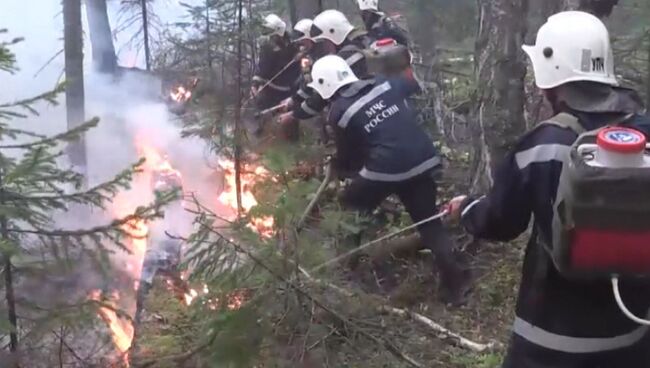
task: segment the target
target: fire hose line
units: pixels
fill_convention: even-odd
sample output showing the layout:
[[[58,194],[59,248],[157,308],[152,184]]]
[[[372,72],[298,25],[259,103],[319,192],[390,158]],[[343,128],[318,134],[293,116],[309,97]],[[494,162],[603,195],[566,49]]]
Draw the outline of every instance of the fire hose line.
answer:
[[[433,216],[391,233],[362,245],[343,254],[317,266],[311,269],[309,272],[314,273],[348,258],[366,249],[384,241],[425,224],[442,218],[448,214],[448,210],[445,210]]]
[[[291,66],[298,61],[296,59],[292,59],[291,61],[284,66],[281,70],[258,89],[254,95],[245,100],[241,107],[243,107],[247,106],[247,104],[260,94],[259,93],[269,86],[283,73]]]
[[[613,275],[611,279],[613,291],[616,301],[621,311],[624,313],[626,317],[638,324],[646,326],[650,326],[650,320],[643,319],[638,317],[631,312],[627,307],[623,301],[621,295],[619,287],[619,275]]]

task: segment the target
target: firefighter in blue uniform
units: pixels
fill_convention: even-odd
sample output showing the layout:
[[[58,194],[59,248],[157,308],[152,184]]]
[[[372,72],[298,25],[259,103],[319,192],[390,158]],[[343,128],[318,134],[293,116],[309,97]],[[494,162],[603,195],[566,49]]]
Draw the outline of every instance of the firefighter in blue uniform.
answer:
[[[419,91],[419,86],[409,69],[403,75],[392,79],[374,78],[359,80],[347,62],[339,56],[331,55],[320,59],[313,66],[311,88],[325,100],[331,103],[327,121],[337,132],[337,153],[334,162],[335,170],[354,171],[355,175],[342,195],[341,201],[346,207],[366,212],[374,210],[384,199],[394,194],[398,196],[414,222],[420,222],[437,214],[436,201],[437,192],[434,174],[441,166],[441,160],[428,136],[417,124],[415,112],[406,101],[407,97]],[[469,272],[461,267],[454,256],[452,242],[439,219],[425,223],[418,228],[424,245],[435,254],[436,264],[440,273],[440,294],[445,302],[456,305],[463,303],[471,281]]]
[[[309,90],[308,86],[311,70],[314,60],[319,57],[315,45],[314,41],[311,37],[311,29],[314,21],[310,19],[302,19],[294,25],[294,30],[292,34],[292,41],[300,47],[300,56],[301,76],[299,86],[294,94],[288,99],[283,102],[284,104],[283,113],[292,110],[294,106],[298,106],[309,97]],[[298,121],[298,119],[293,120]]]
[[[488,195],[482,198],[456,197],[450,204],[451,218],[459,220],[468,232],[479,238],[500,241],[512,240],[527,230],[532,216],[533,230],[525,255],[511,343],[503,368],[650,368],[650,344],[647,336],[648,328],[633,323],[618,308],[608,281],[578,281],[565,277],[558,272],[548,250],[553,248],[552,226],[556,212],[554,205],[562,173],[569,158],[569,149],[578,136],[567,117],[588,131],[628,120],[640,120],[641,103],[633,91],[619,88],[614,72],[614,62],[607,28],[598,18],[583,12],[563,12],[549,18],[539,31],[535,46],[523,46],[533,65],[537,87],[541,88],[557,115],[549,123],[541,124],[523,137],[496,172],[494,185]],[[650,304],[650,283],[625,279],[620,288],[630,309],[637,315],[647,315]],[[648,134],[647,124],[633,125]]]
[[[363,53],[366,43],[366,34],[356,29],[350,22],[344,14],[336,10],[326,10],[314,18],[311,30],[311,38],[315,43],[314,47],[317,57],[335,54],[346,60],[356,75],[362,78],[366,77],[368,72],[365,57]],[[294,96],[290,112],[280,117],[279,121],[283,125],[295,120],[307,120],[317,116],[326,108],[327,102],[305,85]]]
[[[300,65],[295,59],[298,52],[296,45],[292,42],[288,33],[286,23],[275,14],[271,14],[264,19],[262,28],[265,36],[269,37],[268,41],[263,44],[260,50],[259,60],[253,80],[251,93],[256,99],[258,110],[264,110],[276,106],[294,93],[300,74]]]
[[[379,9],[379,0],[358,0],[358,4],[362,19],[366,28],[369,37],[373,42],[379,40],[388,38],[393,39],[399,44],[404,46],[408,46],[408,38],[405,32],[396,24],[394,20],[389,17]]]

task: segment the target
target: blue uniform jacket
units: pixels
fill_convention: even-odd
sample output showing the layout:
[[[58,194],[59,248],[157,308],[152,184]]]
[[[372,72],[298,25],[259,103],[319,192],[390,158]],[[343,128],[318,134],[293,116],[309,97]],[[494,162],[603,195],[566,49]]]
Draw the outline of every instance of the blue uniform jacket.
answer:
[[[396,182],[405,181],[438,167],[441,163],[431,139],[417,123],[415,110],[407,102],[408,97],[420,89],[416,80],[405,77],[391,79],[378,78],[359,81],[338,94],[333,100],[328,117],[328,123],[332,125],[337,133],[338,157],[340,161],[351,163],[348,168],[357,171],[365,179],[384,182]]]

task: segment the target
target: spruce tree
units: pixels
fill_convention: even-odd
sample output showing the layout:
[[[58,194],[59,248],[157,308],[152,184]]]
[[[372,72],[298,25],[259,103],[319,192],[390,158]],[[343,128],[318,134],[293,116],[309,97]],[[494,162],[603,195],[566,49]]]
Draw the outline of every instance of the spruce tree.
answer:
[[[66,87],[62,85],[54,90],[34,97],[14,102],[0,103],[0,240],[2,301],[0,305],[0,345],[11,351],[5,359],[0,351],[0,361],[9,363],[2,366],[62,366],[71,354],[80,359],[63,335],[63,331],[75,330],[83,335],[83,323],[92,324],[94,312],[104,302],[91,300],[85,294],[65,296],[68,290],[60,289],[62,285],[56,282],[56,276],[73,273],[85,262],[99,275],[110,268],[109,255],[116,250],[128,252],[125,242],[129,237],[129,224],[135,221],[153,219],[160,216],[162,206],[176,195],[171,193],[160,196],[155,203],[138,208],[130,215],[123,218],[94,222],[87,228],[82,228],[92,217],[107,218],[107,205],[119,191],[127,189],[134,175],[139,172],[142,160],[119,173],[111,180],[85,188],[83,175],[70,169],[65,160],[65,145],[76,140],[98,124],[98,119],[93,119],[72,130],[51,136],[46,136],[16,128],[21,120],[37,114],[36,105],[43,102],[55,104],[58,95]],[[21,39],[0,42],[0,71],[11,74],[17,70],[16,58],[9,48]],[[54,300],[43,300],[43,295],[35,295],[49,287],[59,296]],[[60,349],[57,355],[47,349]],[[78,274],[81,279],[90,275]],[[58,344],[47,343],[54,339]]]

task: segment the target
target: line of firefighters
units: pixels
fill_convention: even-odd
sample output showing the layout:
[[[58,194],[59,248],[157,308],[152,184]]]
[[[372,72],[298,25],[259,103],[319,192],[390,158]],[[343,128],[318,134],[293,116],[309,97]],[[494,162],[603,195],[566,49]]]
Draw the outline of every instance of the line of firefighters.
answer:
[[[533,230],[526,252],[511,342],[503,368],[650,368],[650,339],[647,326],[640,326],[622,313],[609,285],[609,274],[624,277],[619,288],[631,313],[646,316],[650,307],[650,283],[639,276],[650,276],[650,216],[650,208],[647,190],[634,189],[647,183],[649,167],[632,169],[621,179],[616,168],[593,168],[576,162],[574,143],[588,131],[598,136],[598,144],[623,157],[631,152],[630,130],[608,135],[596,132],[609,125],[632,127],[643,133],[634,142],[643,154],[650,124],[636,92],[618,86],[608,30],[599,19],[587,13],[571,11],[555,14],[540,28],[535,45],[522,47],[532,62],[536,83],[550,103],[556,116],[543,122],[522,137],[496,171],[492,188],[484,197],[459,196],[445,206],[448,220],[460,223],[474,237],[509,242],[527,230],[532,218]],[[280,106],[279,124],[285,126],[314,117],[327,109],[327,124],[334,129],[337,153],[332,163],[340,178],[352,179],[340,197],[347,207],[369,213],[390,195],[397,195],[415,223],[433,217],[438,213],[436,175],[442,163],[430,138],[416,122],[417,112],[408,97],[421,90],[407,59],[399,73],[368,70],[368,49],[376,50],[392,38],[391,46],[409,44],[404,31],[378,8],[378,0],[358,0],[366,31],[356,29],[341,11],[327,9],[312,20],[300,20],[290,36],[285,23],[276,15],[267,16],[263,25],[270,40],[261,49],[253,93],[261,110]],[[473,282],[470,270],[456,260],[451,240],[439,219],[418,226],[423,244],[433,252],[440,275],[440,294],[445,302],[458,306],[465,303]],[[578,244],[580,222],[587,212],[590,217],[587,234],[592,235],[589,242]],[[630,196],[635,207],[633,212],[615,205]],[[300,60],[308,56],[314,67],[301,73]],[[566,195],[564,191],[576,182],[590,183]],[[589,180],[580,181],[579,168],[587,168]],[[600,184],[610,192],[583,194],[591,188],[595,193]],[[616,186],[604,186],[612,175],[617,177]],[[624,192],[615,193],[618,187],[630,188]]]

